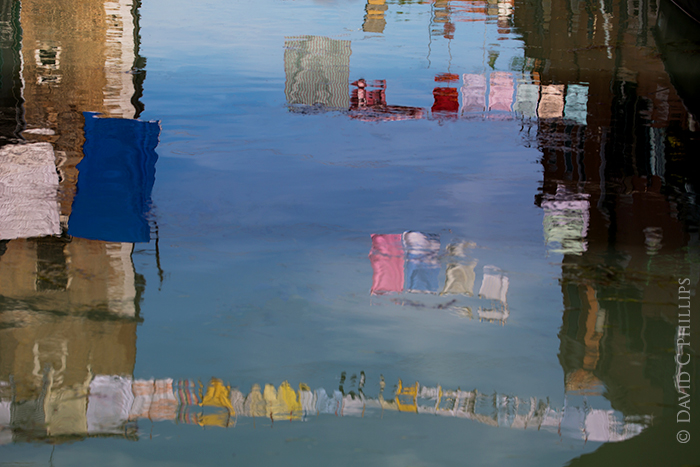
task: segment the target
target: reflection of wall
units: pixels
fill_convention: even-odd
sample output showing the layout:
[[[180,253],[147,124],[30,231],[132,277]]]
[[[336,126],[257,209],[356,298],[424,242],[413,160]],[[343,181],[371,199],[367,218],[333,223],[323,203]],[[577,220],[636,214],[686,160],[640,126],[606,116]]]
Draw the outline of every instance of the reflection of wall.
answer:
[[[108,243],[77,238],[68,239],[53,237],[45,237],[37,239],[21,239],[8,242],[4,253],[0,258],[0,295],[6,303],[5,307],[29,310],[68,313],[104,312],[114,316],[133,318],[137,316],[138,286],[131,256],[133,243]]]
[[[137,45],[135,41],[135,19],[133,0],[103,1],[79,0],[67,3],[56,0],[28,0],[22,2],[21,24],[23,33],[22,50],[26,126],[30,130],[24,134],[29,139],[53,142],[62,176],[60,204],[62,216],[69,216],[77,178],[76,165],[82,157],[84,111],[92,111],[115,117],[134,118],[137,112],[131,101],[136,94],[135,75],[131,73],[137,59]],[[46,135],[36,134],[41,129]]]
[[[319,105],[329,108],[346,110],[349,106],[349,68],[351,51],[350,41],[342,40],[336,40],[318,36],[299,36],[286,38],[284,59],[286,79],[285,84],[285,94],[288,104]]]

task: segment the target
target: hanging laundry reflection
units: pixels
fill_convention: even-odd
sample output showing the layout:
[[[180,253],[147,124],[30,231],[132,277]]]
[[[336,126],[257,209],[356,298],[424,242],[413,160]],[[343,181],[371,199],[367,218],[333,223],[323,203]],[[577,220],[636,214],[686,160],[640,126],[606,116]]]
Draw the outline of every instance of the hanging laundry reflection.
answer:
[[[425,234],[418,232],[405,232],[403,235],[403,244],[406,251],[406,265],[407,291],[415,293],[437,293],[438,285],[438,277],[440,270],[440,265],[438,259],[438,253],[440,249],[440,237],[436,234]]]
[[[483,280],[479,292],[479,297],[492,301],[492,306],[486,309],[479,308],[478,311],[479,318],[491,321],[498,321],[504,323],[509,316],[509,312],[506,300],[509,283],[508,277],[498,268],[494,266],[489,265],[484,267],[483,274]]]
[[[439,235],[408,231],[402,234],[372,234],[372,249],[369,256],[373,269],[373,282],[371,294],[379,295],[391,292],[414,292],[437,293],[438,285],[438,276],[440,268],[438,257],[440,246]]]
[[[473,242],[462,241],[449,244],[441,255],[440,250],[440,235],[411,231],[400,234],[372,234],[372,247],[369,256],[373,271],[371,295],[381,295],[407,293],[414,294],[419,293],[428,295],[425,300],[416,301],[405,296],[392,299],[392,303],[409,306],[447,310],[461,316],[473,318],[472,306],[478,305],[478,319],[505,324],[510,313],[507,302],[509,279],[499,268],[489,265],[483,267],[483,278],[479,291],[478,297],[474,297],[477,259],[472,257],[471,252],[476,246]],[[441,268],[441,264],[446,261],[444,285],[438,295]],[[435,301],[439,297],[450,298],[449,302]]]
[[[264,418],[266,423],[278,421],[314,421],[320,414],[341,417],[381,417],[384,411],[461,418],[494,427],[550,432],[575,439],[603,442],[621,441],[639,435],[651,422],[651,417],[644,415],[628,415],[609,409],[609,403],[599,396],[590,396],[583,402],[576,397],[566,396],[563,408],[552,405],[549,397],[523,397],[476,390],[467,391],[419,384],[406,384],[399,378],[394,393],[385,395],[386,382],[381,377],[376,396],[369,396],[363,371],[358,379],[354,374],[348,387],[343,371],[339,388],[329,391],[323,388],[313,389],[301,382],[296,390],[287,380],[278,386],[253,384],[248,394],[213,377],[206,387],[199,381],[163,379],[157,380],[134,380],[127,376],[98,375],[84,383],[80,391],[57,395],[44,393],[36,400],[19,403],[13,398],[9,386],[0,386],[0,444],[21,441],[59,441],[58,435],[74,441],[75,437],[116,436],[138,439],[138,420],[163,421],[207,427],[233,428],[241,418]],[[30,419],[40,422],[42,428],[32,433],[24,431]]]
[[[374,273],[371,294],[376,295],[392,292],[401,292],[404,287],[404,253],[401,234],[372,234],[372,248],[369,255]]]
[[[148,242],[150,238],[150,229],[147,216],[150,210],[151,193],[155,180],[156,148],[160,131],[160,123],[125,119],[100,118],[94,113],[85,113],[85,134],[84,157],[77,167],[79,174],[76,194],[69,220],[69,235],[83,238],[116,242]]]

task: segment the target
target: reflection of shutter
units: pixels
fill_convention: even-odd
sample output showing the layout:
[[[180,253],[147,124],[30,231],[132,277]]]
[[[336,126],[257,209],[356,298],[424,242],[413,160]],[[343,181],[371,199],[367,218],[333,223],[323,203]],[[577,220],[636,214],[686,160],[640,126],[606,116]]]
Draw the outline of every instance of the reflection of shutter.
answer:
[[[159,123],[122,119],[98,118],[95,114],[85,113],[85,134],[84,157],[77,167],[79,174],[76,193],[69,221],[69,234],[76,237],[115,242],[149,242],[150,230],[147,217],[150,207],[150,197],[155,178],[156,149],[160,128]]]

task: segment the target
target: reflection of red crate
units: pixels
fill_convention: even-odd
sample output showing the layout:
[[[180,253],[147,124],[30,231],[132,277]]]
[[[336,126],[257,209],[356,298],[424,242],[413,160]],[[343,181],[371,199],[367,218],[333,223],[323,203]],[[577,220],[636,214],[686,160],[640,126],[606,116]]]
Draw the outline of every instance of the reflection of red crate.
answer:
[[[459,108],[458,91],[456,88],[446,88],[438,87],[433,90],[434,104],[431,109],[433,113],[457,113]]]

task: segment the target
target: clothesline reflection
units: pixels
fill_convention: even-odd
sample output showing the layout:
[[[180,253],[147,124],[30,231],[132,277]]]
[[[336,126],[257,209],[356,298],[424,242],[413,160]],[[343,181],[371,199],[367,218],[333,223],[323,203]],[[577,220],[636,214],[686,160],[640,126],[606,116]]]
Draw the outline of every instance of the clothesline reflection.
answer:
[[[449,244],[442,255],[440,252],[440,237],[436,234],[427,234],[408,230],[402,234],[372,234],[372,248],[369,255],[373,270],[373,280],[370,294],[374,296],[401,294],[390,301],[397,304],[448,310],[469,318],[473,317],[471,306],[463,298],[473,297],[476,278],[475,268],[479,262],[468,253],[476,246],[473,242],[461,242]],[[492,265],[485,265],[483,269],[482,279],[476,303],[478,303],[477,316],[482,320],[495,321],[504,325],[510,314],[507,303],[509,279],[500,269]],[[429,305],[424,301],[412,299],[402,293],[411,294],[426,294],[453,297],[448,302]],[[441,270],[441,261],[447,261],[444,285],[439,292],[439,277]]]
[[[554,432],[564,437],[601,442],[621,441],[640,434],[652,421],[650,416],[626,416],[614,410],[591,407],[599,401],[594,397],[577,401],[565,398],[564,407],[556,407],[549,402],[549,398],[521,397],[476,390],[464,390],[404,383],[400,378],[393,389],[387,389],[384,377],[380,378],[377,396],[365,395],[365,372],[350,378],[353,389],[345,390],[346,374],[342,373],[339,388],[331,391],[321,388],[313,390],[302,382],[295,390],[286,380],[278,386],[253,384],[249,392],[245,393],[213,377],[205,387],[200,381],[167,379],[135,380],[127,376],[98,375],[79,384],[57,390],[52,387],[52,374],[45,374],[42,394],[33,401],[18,402],[9,383],[0,384],[0,444],[16,441],[70,439],[93,436],[116,436],[138,439],[138,421],[149,420],[153,422],[164,421],[208,427],[233,427],[241,418],[264,418],[271,423],[283,421],[310,421],[321,415],[361,417],[382,417],[385,411],[463,418],[494,427]]]

